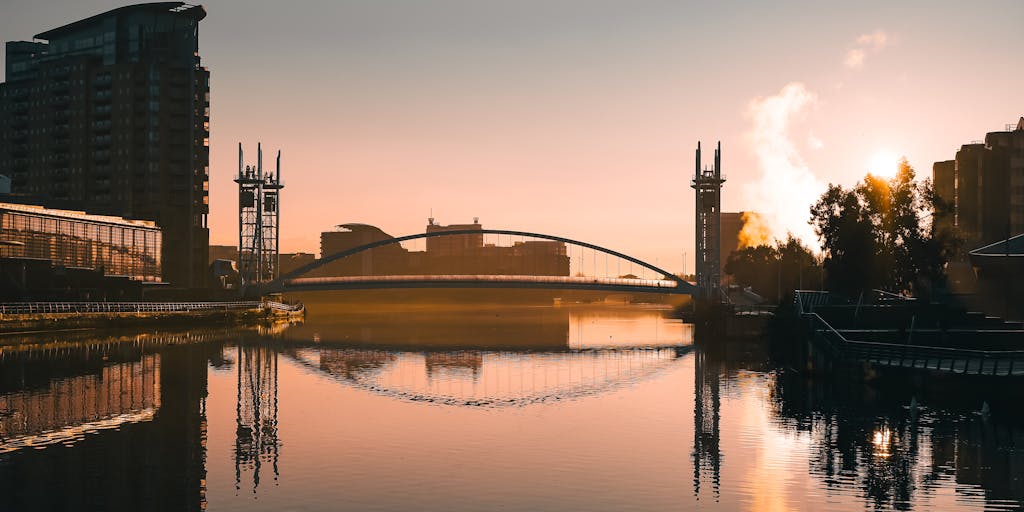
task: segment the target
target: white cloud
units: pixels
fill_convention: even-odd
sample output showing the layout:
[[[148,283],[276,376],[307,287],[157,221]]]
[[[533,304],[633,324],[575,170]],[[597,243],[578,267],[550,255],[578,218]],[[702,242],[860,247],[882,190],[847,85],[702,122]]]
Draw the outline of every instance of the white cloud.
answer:
[[[856,43],[861,46],[866,46],[876,51],[880,50],[887,45],[889,38],[887,34],[879,29],[871,33],[861,35],[856,39]]]
[[[857,48],[859,49],[853,49],[848,52],[845,60],[845,64],[848,68],[855,69],[859,69],[863,68],[866,55],[864,50]]]
[[[753,120],[753,128],[749,135],[749,140],[760,169],[760,178],[746,185],[745,190],[748,202],[756,211],[760,212],[776,238],[784,238],[787,232],[791,232],[811,248],[818,247],[817,239],[808,223],[810,207],[825,189],[825,185],[814,175],[803,160],[791,134],[793,123],[803,117],[809,108],[813,108],[817,103],[817,95],[800,82],[792,82],[783,87],[779,92],[771,96],[755,99],[749,104],[748,115]],[[810,133],[809,142],[812,147],[823,143]]]
[[[879,52],[888,45],[891,38],[888,34],[880,29],[878,29],[873,32],[859,35],[854,41],[854,47],[847,52],[844,63],[847,68],[858,70],[863,68],[867,57],[868,51],[875,52]]]

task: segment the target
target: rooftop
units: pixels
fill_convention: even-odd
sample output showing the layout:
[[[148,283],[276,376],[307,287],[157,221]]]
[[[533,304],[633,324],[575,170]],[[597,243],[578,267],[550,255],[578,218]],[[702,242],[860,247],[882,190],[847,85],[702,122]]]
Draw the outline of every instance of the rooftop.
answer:
[[[183,2],[156,2],[130,5],[118,8],[55,28],[35,35],[34,39],[50,40],[71,32],[91,25],[105,18],[140,12],[162,13],[169,12],[183,15],[199,21],[205,18],[206,12],[202,6],[187,4]]]
[[[159,229],[154,221],[126,219],[121,217],[88,214],[81,211],[66,210],[46,208],[41,206],[9,203],[4,203],[0,202],[0,211],[14,211],[39,215],[72,219],[88,222],[92,222],[125,226],[129,226],[154,229]]]

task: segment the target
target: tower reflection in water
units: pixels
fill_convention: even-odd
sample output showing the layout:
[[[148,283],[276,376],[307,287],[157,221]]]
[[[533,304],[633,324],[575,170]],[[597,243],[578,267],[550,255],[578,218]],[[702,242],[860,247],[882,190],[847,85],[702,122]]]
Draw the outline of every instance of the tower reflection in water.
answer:
[[[702,482],[710,478],[713,495],[716,500],[720,497],[720,477],[722,458],[720,447],[720,366],[710,361],[708,353],[697,350],[694,355],[694,395],[693,400],[694,416],[693,465],[694,475],[693,480],[694,496],[700,499]]]
[[[260,483],[263,463],[270,463],[275,482],[279,477],[278,400],[278,353],[273,348],[260,344],[242,343],[237,346],[237,385],[235,455],[235,490],[241,490],[243,473],[251,473],[252,493],[256,493]]]

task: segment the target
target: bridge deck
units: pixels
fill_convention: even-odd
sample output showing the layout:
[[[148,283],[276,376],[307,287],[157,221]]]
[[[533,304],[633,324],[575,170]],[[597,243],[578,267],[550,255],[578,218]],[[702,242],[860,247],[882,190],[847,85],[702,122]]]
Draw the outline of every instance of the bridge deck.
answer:
[[[386,276],[357,276],[302,278],[287,279],[283,283],[285,290],[330,290],[384,288],[477,287],[575,289],[586,289],[657,293],[690,294],[690,290],[674,280],[556,276],[494,275],[388,275]]]

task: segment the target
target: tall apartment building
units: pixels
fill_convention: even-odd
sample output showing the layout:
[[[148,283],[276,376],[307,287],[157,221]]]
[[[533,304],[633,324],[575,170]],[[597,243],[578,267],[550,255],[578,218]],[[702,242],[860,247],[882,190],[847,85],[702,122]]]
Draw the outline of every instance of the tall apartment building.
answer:
[[[937,194],[949,201],[951,193],[954,207],[953,220],[956,230],[965,241],[968,251],[1024,232],[1024,117],[1015,125],[1009,125],[1005,131],[991,132],[986,135],[984,143],[978,142],[963,145],[957,153],[953,165],[953,177],[949,177],[949,162],[936,162],[933,167],[933,178]]]
[[[952,230],[955,222],[955,193],[956,189],[955,172],[955,160],[948,160],[933,163],[932,180],[935,194],[942,200],[944,209],[936,211],[933,220],[933,228],[936,232]]]
[[[198,50],[198,24],[206,15],[204,8],[173,1],[126,6],[34,35],[35,41],[6,42],[6,82],[0,85],[0,173],[11,177],[11,192],[43,198],[45,206],[83,210],[89,213],[155,221],[163,233],[163,280],[182,287],[205,286],[209,234],[207,226],[209,169],[209,71],[201,65]]]

